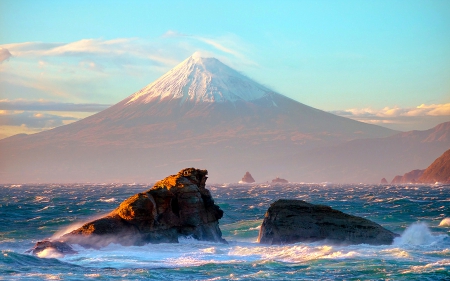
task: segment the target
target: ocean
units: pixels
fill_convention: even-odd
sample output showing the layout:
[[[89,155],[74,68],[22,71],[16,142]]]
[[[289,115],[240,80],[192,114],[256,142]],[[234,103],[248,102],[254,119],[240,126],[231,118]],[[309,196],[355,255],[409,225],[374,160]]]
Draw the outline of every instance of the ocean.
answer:
[[[99,250],[87,249],[74,245],[77,254],[62,256],[49,252],[37,257],[26,253],[37,241],[58,236],[114,209],[125,199],[134,194],[149,189],[152,185],[99,184],[63,185],[53,184],[49,185],[0,185],[0,280],[450,280],[450,186],[434,185],[386,185],[274,184],[212,184],[207,186],[215,200],[225,213],[219,224],[227,244],[198,241],[190,237],[182,238],[178,244],[152,244],[128,247],[112,244]],[[352,215],[361,216],[376,222],[388,229],[401,235],[392,245],[374,246],[364,244],[347,246],[318,242],[274,246],[260,245],[256,241],[264,215],[271,203],[280,198],[299,199],[316,204],[324,204]]]

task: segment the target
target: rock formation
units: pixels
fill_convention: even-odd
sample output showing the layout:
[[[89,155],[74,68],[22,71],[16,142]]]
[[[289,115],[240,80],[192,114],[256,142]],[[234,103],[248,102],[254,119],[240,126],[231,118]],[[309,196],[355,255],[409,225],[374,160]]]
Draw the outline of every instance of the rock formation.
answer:
[[[387,182],[386,178],[382,178],[381,180],[381,184],[388,184],[388,180]]]
[[[30,253],[37,255],[42,252],[46,250],[52,250],[63,255],[68,254],[74,254],[78,253],[74,250],[73,250],[71,246],[66,243],[62,241],[57,241],[43,240],[45,241],[40,241],[36,243],[34,247],[26,253],[32,252]]]
[[[391,184],[398,184],[402,183],[402,176],[398,175],[396,176],[395,176],[391,182]]]
[[[246,183],[251,183],[255,182],[255,181],[251,174],[247,171],[243,178],[242,177],[241,182]]]
[[[112,242],[124,245],[142,245],[148,243],[178,243],[178,236],[191,236],[196,239],[201,240],[227,243],[221,236],[218,220],[223,217],[223,211],[216,205],[209,191],[205,186],[207,171],[193,168],[186,168],[176,174],[159,181],[150,189],[144,192],[136,194],[123,201],[120,206],[104,217],[87,223],[81,227],[59,238],[58,242],[79,244],[85,247],[92,247],[97,248],[105,246]],[[47,247],[54,247],[48,243]]]
[[[424,170],[416,169],[404,174],[405,175],[401,176],[397,175],[391,182],[391,184],[414,183],[415,183],[419,182],[419,178],[421,177],[424,172]]]
[[[420,182],[427,183],[433,183],[437,182],[444,183],[450,183],[450,149],[449,149],[439,157],[424,171],[422,175],[419,179]]]
[[[284,244],[300,242],[312,242],[322,240],[327,240],[334,243],[355,244],[370,244],[374,245],[391,244],[394,238],[398,235],[369,220],[359,217],[346,214],[342,212],[323,205],[315,205],[299,200],[293,200],[281,199],[272,204],[266,213],[265,217],[260,229],[258,241],[263,244]]]
[[[273,182],[271,183],[288,183],[288,180],[281,178],[277,177],[271,181]]]

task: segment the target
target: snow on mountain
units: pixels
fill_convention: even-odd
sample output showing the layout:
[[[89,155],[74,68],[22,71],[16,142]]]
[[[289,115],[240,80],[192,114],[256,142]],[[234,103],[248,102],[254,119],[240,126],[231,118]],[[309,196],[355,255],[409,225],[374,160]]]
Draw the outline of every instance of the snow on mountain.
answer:
[[[243,100],[248,101],[255,100],[273,92],[269,89],[257,83],[222,63],[218,60],[214,58],[203,58],[193,55],[184,61],[155,81],[128,98],[126,104],[139,103],[148,103],[152,101],[165,100],[179,100],[181,104],[186,101],[203,102],[219,102]]]

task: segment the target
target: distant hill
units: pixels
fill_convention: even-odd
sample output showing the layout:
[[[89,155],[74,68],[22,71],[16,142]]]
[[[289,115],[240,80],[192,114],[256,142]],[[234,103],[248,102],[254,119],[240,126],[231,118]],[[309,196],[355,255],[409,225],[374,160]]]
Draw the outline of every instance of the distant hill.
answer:
[[[419,182],[419,178],[421,177],[425,170],[415,169],[417,170],[414,170],[404,174],[403,176],[395,176],[394,178],[391,182],[391,184],[413,183],[415,183]]]
[[[356,183],[360,182],[371,183],[378,183],[381,177],[392,178],[407,171],[425,168],[450,147],[450,121],[438,125],[431,129],[422,131],[412,131],[396,134],[392,136],[380,138],[359,139],[332,146],[314,149],[296,154],[297,164],[291,166],[296,168],[295,181],[299,181],[299,177],[304,181],[317,181],[320,177],[323,181],[347,183]],[[301,160],[308,159],[308,164]],[[290,173],[295,172],[291,169]]]
[[[427,183],[433,183],[437,182],[446,183],[450,183],[450,149],[449,149],[432,163],[424,172],[423,174],[419,179],[420,182]]]

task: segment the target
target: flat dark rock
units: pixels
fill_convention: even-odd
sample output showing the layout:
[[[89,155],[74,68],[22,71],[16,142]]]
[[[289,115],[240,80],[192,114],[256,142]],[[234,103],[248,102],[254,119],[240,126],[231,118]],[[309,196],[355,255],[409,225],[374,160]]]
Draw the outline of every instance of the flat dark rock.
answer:
[[[258,241],[263,244],[286,244],[300,242],[313,242],[323,240],[327,240],[334,243],[345,244],[369,244],[374,245],[391,244],[398,235],[369,220],[359,217],[347,214],[323,205],[315,205],[299,200],[291,200],[281,199],[272,204],[267,211],[259,233]]]

